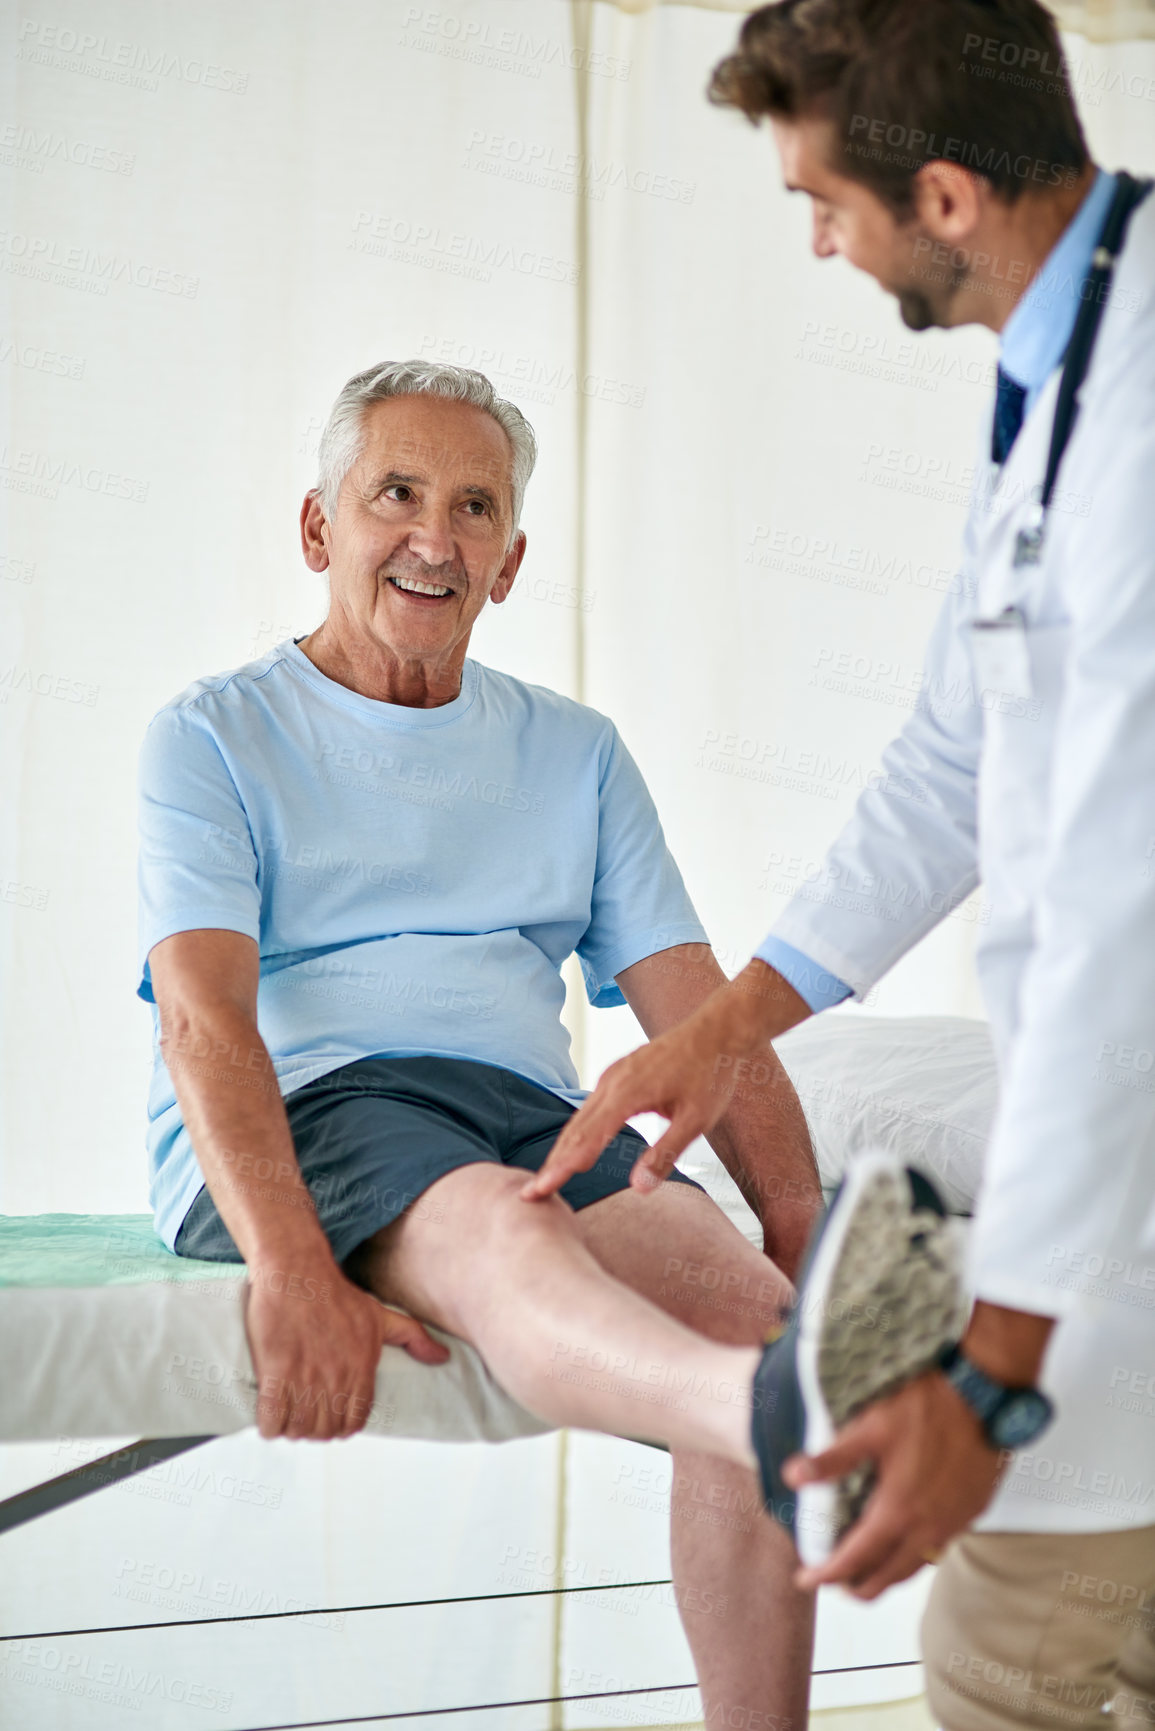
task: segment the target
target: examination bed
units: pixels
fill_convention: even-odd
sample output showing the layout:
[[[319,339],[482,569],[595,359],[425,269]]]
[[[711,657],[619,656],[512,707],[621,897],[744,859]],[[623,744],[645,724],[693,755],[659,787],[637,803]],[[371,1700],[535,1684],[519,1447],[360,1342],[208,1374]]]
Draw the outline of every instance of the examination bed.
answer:
[[[255,1424],[255,1387],[243,1323],[243,1269],[234,1265],[178,1259],[161,1244],[147,1215],[55,1215],[0,1217],[0,1441],[140,1436],[143,1440],[0,1502],[0,1532],[217,1436]],[[994,1064],[986,1024],[962,1018],[878,1018],[857,1010],[818,1017],[775,1042],[807,1111],[824,1188],[833,1188],[848,1162],[866,1146],[888,1148],[934,1177],[954,1213],[969,1213],[994,1106]],[[367,1433],[420,1439],[503,1441],[551,1429],[500,1390],[472,1348],[443,1334],[452,1357],[441,1367],[422,1366],[399,1348],[384,1347]],[[704,1142],[679,1164],[704,1185],[748,1237],[760,1242],[754,1217]]]

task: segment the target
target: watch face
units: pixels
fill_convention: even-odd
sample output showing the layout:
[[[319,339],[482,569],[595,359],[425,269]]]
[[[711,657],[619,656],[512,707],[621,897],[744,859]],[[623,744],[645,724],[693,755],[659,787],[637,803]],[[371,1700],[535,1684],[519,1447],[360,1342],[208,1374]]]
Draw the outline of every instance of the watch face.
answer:
[[[1052,1416],[1051,1403],[1037,1390],[1025,1389],[1011,1392],[988,1423],[993,1437],[999,1447],[1010,1449],[1019,1448],[1030,1442],[1042,1432]]]

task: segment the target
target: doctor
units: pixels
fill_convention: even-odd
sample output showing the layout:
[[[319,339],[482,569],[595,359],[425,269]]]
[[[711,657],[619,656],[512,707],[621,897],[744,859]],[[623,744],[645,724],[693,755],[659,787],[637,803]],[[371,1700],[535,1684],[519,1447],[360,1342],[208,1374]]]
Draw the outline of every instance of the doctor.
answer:
[[[811,197],[816,255],[841,255],[895,295],[908,328],[982,323],[1001,337],[997,397],[985,422],[957,584],[931,636],[920,704],[827,857],[828,880],[856,896],[794,899],[743,972],[686,1022],[609,1069],[526,1193],[543,1195],[592,1162],[629,1115],[657,1109],[672,1121],[635,1183],[653,1180],[724,1110],[735,1060],[844,996],[859,998],[980,880],[991,908],[978,962],[1000,1066],[1001,1098],[970,1242],[975,1312],[955,1357],[852,1420],[825,1454],[787,1469],[794,1485],[876,1462],[878,1484],[861,1520],[803,1584],[839,1582],[869,1600],[946,1547],[922,1632],[931,1705],[951,1731],[1018,1725],[1100,1725],[1105,1701],[1129,1724],[1155,1724],[1155,582],[1155,196],[1090,162],[1052,17],[1032,0],[781,0],[746,19],[737,50],[715,70],[711,98],[771,124],[788,188]],[[887,796],[910,775],[927,785],[925,804]]]

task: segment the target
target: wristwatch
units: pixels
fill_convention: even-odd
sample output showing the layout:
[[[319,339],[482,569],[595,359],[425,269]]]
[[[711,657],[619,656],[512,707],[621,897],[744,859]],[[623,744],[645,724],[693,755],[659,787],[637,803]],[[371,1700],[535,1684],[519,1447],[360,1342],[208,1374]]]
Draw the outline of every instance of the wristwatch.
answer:
[[[947,1346],[940,1355],[938,1362],[947,1379],[978,1418],[987,1441],[992,1448],[1014,1450],[1034,1441],[1049,1425],[1054,1415],[1053,1403],[1035,1387],[1013,1387],[998,1382],[970,1361],[957,1343]]]

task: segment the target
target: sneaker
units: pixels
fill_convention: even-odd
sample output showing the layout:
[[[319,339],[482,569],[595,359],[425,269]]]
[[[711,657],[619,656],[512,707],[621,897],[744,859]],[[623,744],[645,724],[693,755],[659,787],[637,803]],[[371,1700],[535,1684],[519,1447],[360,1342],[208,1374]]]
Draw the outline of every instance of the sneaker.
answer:
[[[869,1464],[841,1480],[790,1490],[780,1478],[780,1467],[793,1453],[817,1454],[830,1445],[836,1433],[859,1409],[900,1387],[934,1365],[942,1349],[961,1336],[970,1306],[963,1288],[961,1240],[935,1187],[921,1174],[883,1153],[868,1153],[853,1159],[809,1246],[799,1282],[799,1294],[784,1331],[766,1347],[754,1380],[752,1432],[767,1509],[793,1536],[801,1560],[810,1567],[825,1560],[860,1514],[874,1484]]]

